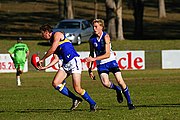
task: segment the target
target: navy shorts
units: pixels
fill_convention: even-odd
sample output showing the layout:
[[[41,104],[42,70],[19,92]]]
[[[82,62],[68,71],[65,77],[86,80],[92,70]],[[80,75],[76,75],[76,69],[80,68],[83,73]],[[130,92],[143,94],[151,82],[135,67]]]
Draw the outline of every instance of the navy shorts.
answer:
[[[116,63],[116,60],[112,60],[114,61],[111,61],[107,63],[100,65],[97,66],[98,73],[100,76],[101,73],[105,73],[109,74],[109,72],[112,72],[113,74],[117,72],[121,72],[120,71],[117,61]]]

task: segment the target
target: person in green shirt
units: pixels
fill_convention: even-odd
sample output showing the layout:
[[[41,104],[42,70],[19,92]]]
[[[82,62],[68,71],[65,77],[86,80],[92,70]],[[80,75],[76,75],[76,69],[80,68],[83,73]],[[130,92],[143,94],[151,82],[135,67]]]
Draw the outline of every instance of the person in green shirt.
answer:
[[[21,86],[20,76],[23,72],[25,63],[27,58],[29,55],[29,50],[28,46],[24,43],[23,42],[21,37],[17,39],[17,43],[7,51],[9,52],[11,58],[13,61],[14,65],[16,69],[16,80],[17,86]]]

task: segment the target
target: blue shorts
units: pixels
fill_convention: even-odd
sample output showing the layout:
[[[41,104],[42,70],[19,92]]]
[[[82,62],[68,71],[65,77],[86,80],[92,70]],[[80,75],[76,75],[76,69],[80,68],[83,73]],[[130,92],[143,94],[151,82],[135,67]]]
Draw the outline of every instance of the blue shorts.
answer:
[[[117,62],[115,61],[117,60],[113,60],[113,61],[100,65],[97,66],[97,69],[100,76],[101,73],[105,73],[109,74],[109,72],[116,73],[116,72],[120,72],[120,70]]]

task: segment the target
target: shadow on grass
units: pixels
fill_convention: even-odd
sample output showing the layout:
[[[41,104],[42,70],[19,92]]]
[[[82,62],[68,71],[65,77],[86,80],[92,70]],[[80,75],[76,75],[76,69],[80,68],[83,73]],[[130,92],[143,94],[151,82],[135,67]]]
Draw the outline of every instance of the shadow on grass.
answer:
[[[166,108],[179,108],[180,106],[180,104],[178,103],[176,104],[156,104],[142,105],[136,105],[135,103],[135,108],[163,108],[161,107]],[[121,106],[113,106],[116,107],[120,107],[129,108],[125,105]],[[109,105],[108,107],[110,107]]]
[[[47,112],[51,112],[60,111],[66,113],[79,111],[83,111],[84,112],[85,111],[90,112],[90,110],[88,109],[77,109],[72,111],[69,109],[20,109],[16,110],[0,110],[0,113],[9,112],[24,113],[29,113],[33,112],[38,113]],[[111,109],[106,109],[98,108],[97,111],[100,110],[100,111],[105,110],[109,110]]]
[[[170,107],[180,107],[180,104],[155,104],[151,105],[138,105],[135,107],[165,107],[169,108]]]
[[[52,45],[48,42],[39,42],[38,45],[43,46],[50,46]]]
[[[36,113],[51,112],[60,111],[66,113],[74,112],[79,111],[87,111],[87,112],[91,110],[87,109],[77,109],[72,111],[68,109],[40,109],[36,108],[38,109],[26,109],[10,110],[0,110],[0,113],[9,112],[24,113],[30,113],[34,112]],[[180,106],[180,104],[153,104],[151,105],[135,105],[136,108],[162,108],[160,107],[169,108],[179,108]],[[103,111],[110,110],[110,108],[98,108],[97,111]],[[115,106],[118,107],[123,107],[127,108],[127,106]]]

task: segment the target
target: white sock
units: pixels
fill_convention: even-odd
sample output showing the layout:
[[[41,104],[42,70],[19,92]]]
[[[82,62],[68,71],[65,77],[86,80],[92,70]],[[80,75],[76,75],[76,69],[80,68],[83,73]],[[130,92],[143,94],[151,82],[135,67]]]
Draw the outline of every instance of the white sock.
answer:
[[[17,79],[17,85],[20,86],[21,86],[20,76],[17,76],[16,81]]]

